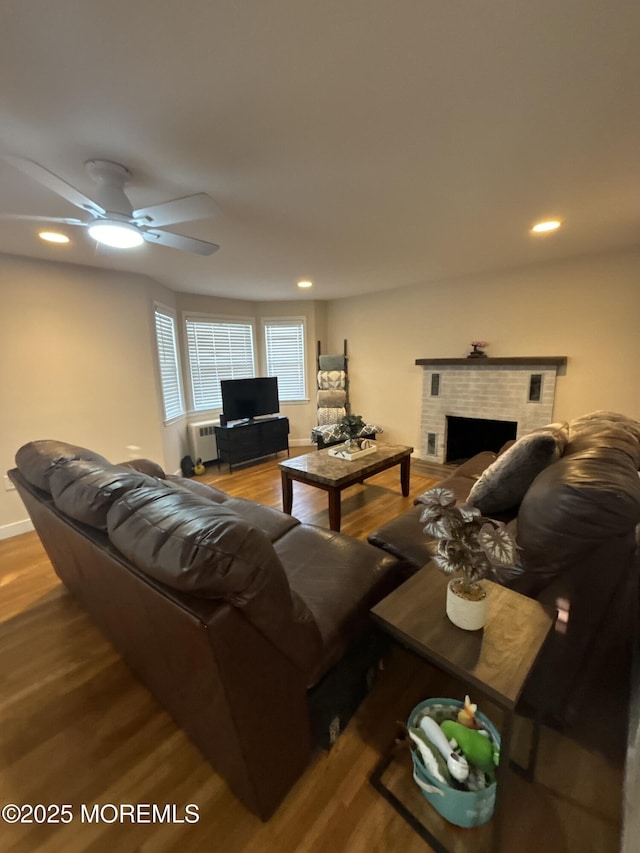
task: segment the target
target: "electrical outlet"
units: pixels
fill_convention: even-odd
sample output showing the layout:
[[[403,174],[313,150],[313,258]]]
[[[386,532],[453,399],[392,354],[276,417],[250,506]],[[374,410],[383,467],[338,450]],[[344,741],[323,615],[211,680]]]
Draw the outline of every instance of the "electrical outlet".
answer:
[[[15,490],[15,486],[8,476],[5,473],[4,477],[5,491],[10,491]]]

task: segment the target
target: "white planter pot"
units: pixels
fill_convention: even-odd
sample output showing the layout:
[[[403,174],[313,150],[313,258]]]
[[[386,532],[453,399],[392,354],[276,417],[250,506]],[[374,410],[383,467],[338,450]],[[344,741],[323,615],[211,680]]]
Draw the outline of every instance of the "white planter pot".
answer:
[[[470,600],[459,596],[453,590],[451,585],[455,583],[456,579],[452,579],[447,586],[446,611],[447,615],[451,622],[457,626],[465,630],[479,630],[485,625],[488,611],[488,596],[485,589],[485,594],[483,598],[477,601]]]

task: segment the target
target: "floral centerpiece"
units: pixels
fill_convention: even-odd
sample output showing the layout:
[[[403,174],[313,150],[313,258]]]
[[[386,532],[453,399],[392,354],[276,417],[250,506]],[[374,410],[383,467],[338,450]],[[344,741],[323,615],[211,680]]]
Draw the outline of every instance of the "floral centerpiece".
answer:
[[[450,582],[449,589],[455,596],[471,601],[482,601],[486,599],[486,592],[478,582],[501,568],[510,570],[519,566],[516,542],[503,523],[483,516],[477,508],[466,504],[458,506],[454,492],[444,487],[434,487],[419,497],[418,501],[426,506],[419,517],[425,533],[437,541],[437,549],[432,561],[446,574],[455,574],[459,576]]]
[[[354,446],[357,442],[358,437],[365,426],[365,423],[361,415],[350,414],[343,416],[339,423],[342,432],[346,434],[348,438],[346,442],[348,446]]]

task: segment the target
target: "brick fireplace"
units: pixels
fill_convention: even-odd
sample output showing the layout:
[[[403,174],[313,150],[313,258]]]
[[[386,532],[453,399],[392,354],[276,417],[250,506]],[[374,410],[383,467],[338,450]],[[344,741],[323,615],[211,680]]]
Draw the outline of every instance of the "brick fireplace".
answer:
[[[441,463],[450,460],[447,451],[449,419],[456,418],[515,423],[516,438],[552,421],[556,380],[559,371],[566,367],[567,357],[515,357],[506,358],[418,359],[415,363],[423,367],[423,385],[421,419],[421,445],[418,456],[425,460]]]

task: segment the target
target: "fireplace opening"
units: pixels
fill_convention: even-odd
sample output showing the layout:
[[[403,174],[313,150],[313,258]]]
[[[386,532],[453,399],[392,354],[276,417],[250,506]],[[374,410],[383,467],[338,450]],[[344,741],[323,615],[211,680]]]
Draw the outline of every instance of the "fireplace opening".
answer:
[[[450,463],[460,463],[470,458],[479,452],[487,450],[497,452],[508,441],[516,438],[517,428],[517,422],[452,416],[447,416],[447,433],[445,462]]]

